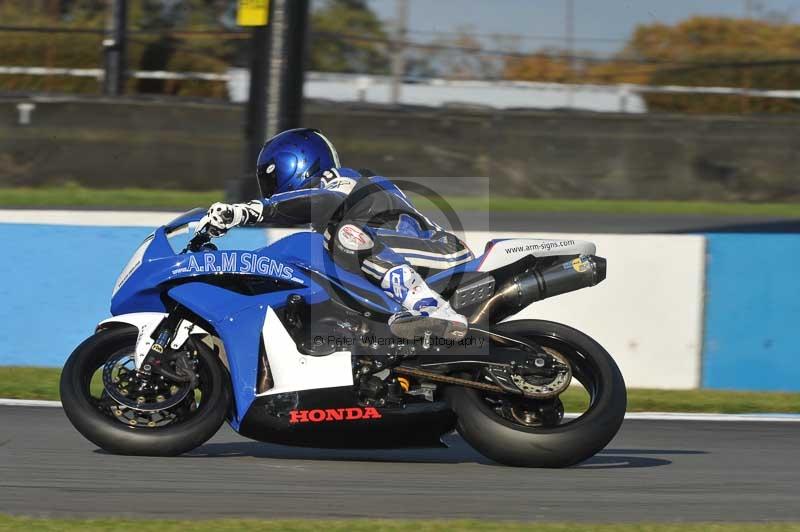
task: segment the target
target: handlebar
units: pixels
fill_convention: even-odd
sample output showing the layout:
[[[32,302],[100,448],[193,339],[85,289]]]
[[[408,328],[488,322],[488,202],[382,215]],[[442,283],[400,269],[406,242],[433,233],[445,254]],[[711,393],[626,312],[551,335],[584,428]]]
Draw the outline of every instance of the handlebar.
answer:
[[[198,252],[203,250],[210,246],[213,247],[210,243],[213,237],[204,226],[194,234],[187,244],[186,248],[181,251],[181,254],[188,252]]]
[[[205,231],[201,231],[194,234],[194,235],[190,240],[187,245],[187,249],[192,252],[201,251],[204,245],[210,243],[212,236]]]

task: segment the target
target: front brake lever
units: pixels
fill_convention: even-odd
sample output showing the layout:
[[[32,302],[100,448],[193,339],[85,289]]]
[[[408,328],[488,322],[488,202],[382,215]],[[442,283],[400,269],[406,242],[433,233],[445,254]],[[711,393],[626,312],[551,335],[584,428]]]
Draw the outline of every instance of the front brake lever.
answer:
[[[186,247],[180,252],[183,254],[189,251],[193,252],[197,252],[201,250],[205,246],[210,243],[212,236],[204,231],[202,232],[197,232],[189,241]]]

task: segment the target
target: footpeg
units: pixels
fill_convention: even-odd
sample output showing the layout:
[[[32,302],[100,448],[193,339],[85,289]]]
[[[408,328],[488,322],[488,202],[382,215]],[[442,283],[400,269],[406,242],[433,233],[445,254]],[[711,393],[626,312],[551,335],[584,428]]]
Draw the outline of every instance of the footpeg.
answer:
[[[455,290],[450,300],[451,306],[457,310],[479,303],[487,299],[493,295],[495,287],[495,279],[490,275],[459,287]]]

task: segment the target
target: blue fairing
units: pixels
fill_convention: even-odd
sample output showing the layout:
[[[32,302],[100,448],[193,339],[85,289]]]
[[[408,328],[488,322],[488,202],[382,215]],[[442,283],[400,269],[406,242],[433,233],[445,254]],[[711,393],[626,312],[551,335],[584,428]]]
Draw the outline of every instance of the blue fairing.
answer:
[[[166,312],[165,301],[172,300],[186,307],[209,323],[224,344],[230,373],[235,403],[231,424],[237,430],[255,397],[261,337],[268,306],[279,311],[291,293],[301,295],[308,304],[315,305],[331,299],[333,293],[346,294],[353,304],[375,313],[389,314],[402,310],[384,292],[357,272],[348,271],[335,264],[326,249],[322,235],[314,232],[298,232],[256,250],[230,249],[192,253],[179,252],[185,244],[177,245],[174,240],[179,235],[188,235],[188,224],[199,220],[205,214],[201,209],[180,216],[148,237],[123,274],[121,284],[112,298],[111,311],[113,315],[140,312]],[[247,295],[221,287],[229,276],[259,276],[276,280],[274,291],[253,295]],[[456,272],[475,271],[481,263],[479,258],[453,269],[430,277],[431,281]],[[247,238],[231,238],[231,242],[246,245]]]
[[[449,277],[456,274],[477,271],[482,261],[483,257],[481,256],[470,261],[447,270],[439,272],[426,278],[427,284],[432,284],[439,280]]]
[[[283,238],[267,248],[268,252],[276,256],[282,256],[308,275],[323,279],[344,292],[366,307],[379,312],[388,313],[394,313],[400,311],[400,306],[375,285],[358,273],[351,272],[340,267],[334,263],[325,247],[324,239],[319,233],[309,232],[302,232]]]
[[[238,429],[239,425],[250,407],[256,395],[256,383],[261,332],[264,324],[267,307],[280,308],[285,303],[287,292],[276,292],[254,296],[246,296],[221,288],[198,282],[179,285],[169,290],[169,296],[205,319],[212,325],[225,347],[235,404],[235,413],[230,421],[234,429]],[[308,296],[314,289],[307,289],[301,291],[295,290],[291,293],[298,293]]]
[[[493,239],[487,243],[484,250],[484,254],[476,257],[470,261],[447,270],[439,272],[426,278],[426,282],[432,284],[444,278],[461,273],[475,272],[478,271],[487,253],[496,243],[504,241],[508,239]]]
[[[259,350],[267,306],[277,310],[284,306],[289,294],[300,294],[308,304],[319,304],[331,298],[330,291],[344,292],[367,309],[388,314],[399,310],[399,306],[374,285],[357,273],[346,271],[334,264],[325,248],[322,235],[311,232],[300,232],[286,237],[268,246],[253,250],[223,250],[192,253],[177,253],[170,244],[168,232],[198,219],[203,213],[188,213],[170,224],[155,231],[142,255],[139,266],[135,268],[112,298],[111,311],[113,315],[147,311],[166,312],[164,299],[170,299],[188,308],[212,325],[225,346],[236,406],[231,423],[236,430],[255,397]],[[233,275],[260,276],[277,280],[281,288],[264,294],[246,295],[207,282],[210,278]]]

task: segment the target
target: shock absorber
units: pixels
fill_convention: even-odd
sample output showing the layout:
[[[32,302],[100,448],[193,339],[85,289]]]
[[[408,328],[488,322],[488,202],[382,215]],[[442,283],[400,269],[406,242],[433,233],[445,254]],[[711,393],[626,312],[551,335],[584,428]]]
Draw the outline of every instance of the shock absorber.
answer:
[[[178,326],[183,318],[177,313],[173,311],[158,326],[151,337],[155,340],[144,359],[139,371],[147,376],[153,373],[157,373],[179,382],[188,382],[194,379],[194,373],[190,371],[174,371],[168,367],[168,359],[163,356],[167,352],[169,344],[175,333]],[[182,367],[186,364],[176,364],[176,367]]]

